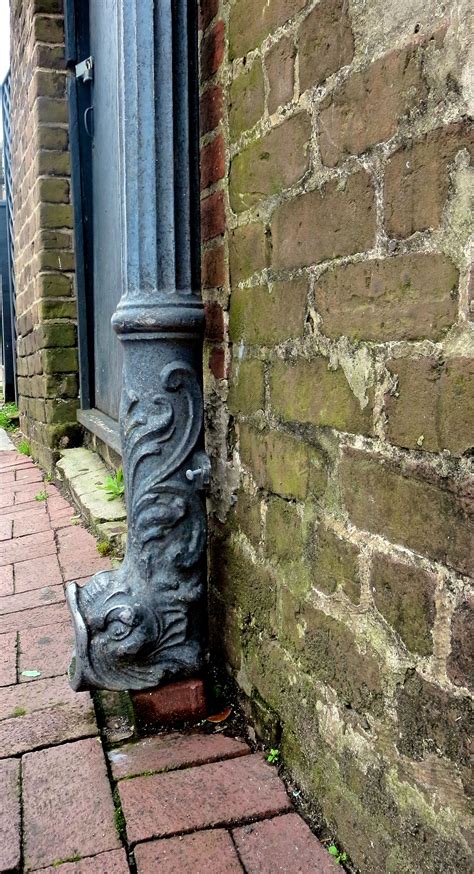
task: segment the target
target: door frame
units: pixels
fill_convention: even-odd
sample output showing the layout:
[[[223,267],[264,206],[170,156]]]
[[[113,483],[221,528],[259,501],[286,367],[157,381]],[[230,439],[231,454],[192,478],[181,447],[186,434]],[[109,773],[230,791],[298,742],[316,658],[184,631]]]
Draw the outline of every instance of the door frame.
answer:
[[[82,0],[64,0],[65,44],[65,58],[68,71],[68,91],[72,197],[73,201],[78,321],[78,339],[80,394],[80,408],[77,413],[78,421],[120,455],[121,447],[118,422],[95,408],[94,312],[93,211],[92,174],[92,140],[86,128],[85,119],[92,101],[91,84],[76,77],[76,65],[90,56],[89,15],[89,3]]]

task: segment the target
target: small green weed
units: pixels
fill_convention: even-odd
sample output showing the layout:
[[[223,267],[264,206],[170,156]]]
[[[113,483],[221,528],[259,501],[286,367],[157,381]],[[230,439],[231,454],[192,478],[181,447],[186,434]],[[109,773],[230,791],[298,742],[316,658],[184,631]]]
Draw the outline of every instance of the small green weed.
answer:
[[[79,855],[75,855],[63,859],[59,859],[55,861],[53,861],[52,866],[54,868],[62,866],[64,863],[80,861],[83,858]]]
[[[347,853],[339,851],[338,847],[334,844],[331,844],[328,848],[328,853],[333,857],[335,862],[339,864],[347,861]]]
[[[18,426],[18,409],[14,403],[5,403],[0,409],[0,427],[8,431],[14,431]]]
[[[114,476],[110,475],[106,477],[104,484],[100,488],[107,492],[108,500],[112,500],[115,498],[123,496],[125,491],[123,469],[119,468]]]
[[[271,748],[268,755],[267,756],[267,762],[271,763],[272,764],[277,764],[279,760],[280,756],[280,752],[279,749],[273,748]]]
[[[50,473],[46,473],[44,476],[44,478],[46,482],[51,483],[53,478],[52,474]]]
[[[21,717],[25,715],[26,715],[26,709],[22,707],[16,707],[13,711],[13,717]]]
[[[37,494],[35,496],[35,500],[38,501],[43,501],[47,500],[48,495],[46,491],[42,490]]]
[[[22,440],[18,445],[17,450],[18,448],[18,452],[27,456],[31,456],[31,449],[30,444],[27,440]]]
[[[106,556],[110,554],[111,550],[111,544],[107,541],[104,540],[97,543],[97,550],[101,556],[105,557]]]

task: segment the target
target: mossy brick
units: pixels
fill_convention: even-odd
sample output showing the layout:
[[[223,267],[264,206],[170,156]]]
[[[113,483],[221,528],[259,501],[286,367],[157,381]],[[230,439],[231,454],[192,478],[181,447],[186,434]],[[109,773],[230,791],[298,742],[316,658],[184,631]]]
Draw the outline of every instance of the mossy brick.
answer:
[[[227,665],[236,673],[240,671],[242,659],[242,648],[243,644],[239,619],[238,611],[229,607],[214,589],[210,588],[208,596],[209,643],[212,656]]]
[[[370,653],[367,643],[365,641],[365,653],[360,650],[354,633],[347,625],[327,615],[306,602],[298,601],[289,591],[283,590],[282,596],[282,613],[283,631],[285,638],[297,654],[305,668],[314,679],[327,685],[336,691],[341,704],[360,713],[370,711],[379,716],[383,713],[384,700],[382,691],[380,669],[374,654]]]
[[[57,319],[77,319],[77,305],[75,299],[64,300],[55,298],[47,298],[38,300],[38,310],[40,320]]]
[[[413,670],[409,670],[403,683],[399,685],[396,694],[396,704],[399,730],[397,745],[399,752],[411,759],[419,760],[430,754],[446,757],[462,768],[470,768],[470,744],[474,727],[472,703],[468,696],[459,697],[426,680]]]
[[[305,518],[301,514],[296,504],[273,496],[268,503],[266,518],[265,547],[265,552],[269,561],[280,569],[289,588],[297,594],[302,594],[307,592],[311,584],[311,576],[310,567],[307,560],[307,524]]]
[[[48,15],[44,15],[36,14],[33,19],[33,32],[34,42],[40,42],[54,44],[64,42],[64,26],[62,18],[52,18]]]
[[[275,620],[276,598],[276,582],[272,571],[254,562],[238,545],[227,540],[221,543],[218,567],[215,567],[215,575],[212,579],[212,583],[228,606],[242,610],[242,622],[251,622],[259,628],[272,627]]]
[[[278,108],[293,99],[295,78],[295,63],[296,49],[293,36],[284,36],[268,50],[264,60],[269,85],[268,102],[268,110],[270,114],[274,113]]]
[[[65,151],[68,146],[68,132],[66,129],[55,126],[49,126],[42,124],[37,126],[36,135],[38,148],[44,150]]]
[[[240,360],[238,354],[234,356],[230,380],[228,404],[231,413],[247,415],[264,408],[264,375],[263,362],[257,359],[246,359]]]
[[[345,0],[322,0],[301,23],[298,38],[299,74],[301,92],[314,85],[319,85],[328,77],[352,61],[354,54],[354,43],[348,6]]]
[[[49,424],[62,424],[72,422],[76,423],[77,417],[78,399],[70,400],[58,399],[45,400],[45,406],[46,422]]]
[[[37,348],[70,347],[76,345],[76,326],[68,322],[48,322],[38,326],[36,333],[36,339]]]
[[[288,435],[276,431],[259,432],[245,424],[240,424],[240,450],[242,460],[252,471],[258,486],[285,497],[304,500],[308,495],[319,497],[324,491],[327,479],[327,474],[322,460],[318,452],[310,446]]]
[[[303,176],[310,166],[310,156],[309,143],[311,135],[310,117],[305,113],[299,113],[273,129],[267,134],[249,145],[233,158],[230,169],[229,192],[231,208],[238,214],[256,205],[261,201],[293,185]]]
[[[347,449],[340,463],[340,483],[343,497],[351,522],[360,528],[386,537],[394,543],[402,545],[469,575],[472,570],[472,525],[465,493],[468,487],[462,479],[455,481],[447,477],[438,479],[431,475],[431,479],[419,468],[411,469],[386,461],[379,456]]]
[[[60,424],[38,424],[35,434],[37,444],[56,450],[77,446],[82,442],[83,432],[81,426],[76,423],[71,422]]]
[[[310,361],[304,360],[294,363],[278,360],[273,363],[270,373],[270,390],[271,406],[275,414],[284,420],[314,425],[318,427],[332,427],[342,431],[368,434],[372,433],[372,403],[370,399],[362,410],[360,402],[353,393],[342,369],[331,370],[326,358],[318,357]]]
[[[472,127],[467,120],[431,131],[420,138],[409,142],[393,154],[388,162],[385,173],[384,190],[384,206],[386,230],[390,236],[405,238],[415,232],[438,227],[441,223],[443,211],[449,192],[449,170],[459,150],[467,149],[472,157],[474,140]]]
[[[323,188],[305,193],[285,202],[275,210],[271,224],[272,242],[272,266],[279,269],[308,266],[330,259],[365,251],[374,245],[376,226],[375,195],[370,177],[364,170],[359,170],[342,182],[338,180],[329,181]]]
[[[267,625],[267,635],[247,636],[244,642],[244,652],[245,670],[249,680],[258,692],[262,700],[275,711],[283,715],[288,707],[289,700],[292,696],[292,687],[290,676],[294,679],[294,672],[290,670],[285,652],[280,643],[273,639],[269,639],[269,633],[273,637],[273,630],[269,630]]]
[[[65,49],[63,45],[47,45],[39,43],[34,47],[33,60],[34,66],[58,71],[66,70]]]
[[[71,295],[72,291],[72,282],[70,277],[61,273],[39,273],[36,279],[36,293],[39,298],[48,298],[65,297]]]
[[[449,678],[455,685],[468,687],[472,692],[474,688],[474,597],[471,593],[455,610],[452,618],[451,629],[451,650],[447,662],[447,674]]]
[[[50,70],[36,70],[33,76],[30,84],[31,92],[33,98],[38,97],[65,98],[66,90],[66,78],[65,74]]]
[[[232,7],[229,20],[229,58],[233,59],[245,55],[251,50],[259,45],[267,36],[296,15],[306,4],[307,0],[239,0]]]
[[[474,359],[467,357],[449,358],[441,362],[436,358],[393,359],[388,362],[388,369],[396,380],[397,391],[385,396],[385,411],[387,418],[387,436],[390,442],[405,448],[422,449],[431,452],[447,450],[454,455],[461,455],[471,450],[474,445],[473,423],[474,419]]]
[[[266,254],[265,231],[264,226],[260,223],[255,222],[234,228],[229,235],[229,250],[230,280],[233,287],[238,283],[248,278],[254,273],[263,270],[266,265]]]
[[[312,575],[312,581],[315,588],[328,594],[334,593],[340,587],[355,604],[360,602],[360,581],[358,563],[359,550],[357,546],[341,538],[328,528],[321,524],[313,534],[311,551],[312,559],[311,565]]]
[[[65,151],[51,150],[39,150],[36,155],[36,169],[39,176],[41,174],[55,176],[64,176],[70,174],[70,159],[69,152]]]
[[[389,53],[374,61],[363,70],[354,72],[334,89],[321,104],[319,141],[323,163],[329,166],[335,166],[344,158],[350,155],[358,155],[377,143],[390,139],[396,132],[399,122],[418,106],[426,96],[427,90],[422,74],[422,49],[415,44]]]
[[[397,633],[410,651],[425,656],[431,655],[433,649],[432,630],[436,612],[435,605],[436,578],[432,574],[420,568],[396,561],[380,553],[376,553],[373,559],[371,571],[371,587],[375,605],[387,622]]]
[[[33,0],[33,9],[34,13],[62,14],[63,10],[63,5],[62,0]]]
[[[63,227],[72,228],[72,207],[68,205],[52,203],[41,203],[39,209],[39,222],[42,227],[51,228],[61,228]]]
[[[267,286],[259,286],[252,288],[234,289],[231,298],[229,324],[230,337],[233,343],[243,342],[249,345],[273,345],[303,335],[306,315],[308,288],[308,278],[274,282],[270,291]]]
[[[37,234],[38,248],[46,250],[70,250],[73,248],[72,241],[73,240],[71,231],[60,231],[56,229],[49,229],[39,228]]]
[[[68,109],[66,100],[47,97],[38,97],[35,102],[36,118],[38,124],[68,124]]]
[[[440,254],[411,254],[338,266],[325,272],[316,282],[315,291],[316,308],[322,319],[321,331],[332,339],[343,335],[357,341],[364,340],[379,342],[427,339],[440,340],[457,319],[457,289],[459,277],[458,270],[448,258]]]
[[[75,260],[74,253],[70,251],[51,249],[48,249],[38,252],[36,259],[38,270],[74,271],[75,266]]]
[[[40,201],[46,203],[69,203],[69,180],[52,177],[43,177],[38,179],[37,188],[37,196]]]
[[[43,349],[41,353],[41,361],[44,373],[59,373],[76,372],[78,369],[78,356],[76,348],[53,348]]]
[[[244,131],[253,127],[263,114],[264,108],[264,82],[261,62],[258,57],[251,66],[245,67],[241,73],[232,80],[229,92],[229,125],[231,139],[235,139]]]
[[[232,529],[236,528],[244,533],[254,546],[258,546],[261,538],[261,499],[260,495],[251,495],[241,491],[237,495],[237,499],[229,515],[229,525]]]

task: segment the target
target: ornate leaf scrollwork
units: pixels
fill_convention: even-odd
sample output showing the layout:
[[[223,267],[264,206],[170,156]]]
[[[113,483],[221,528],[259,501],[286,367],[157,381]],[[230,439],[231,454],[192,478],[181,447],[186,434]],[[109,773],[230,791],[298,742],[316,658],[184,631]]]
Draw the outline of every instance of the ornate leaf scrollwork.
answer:
[[[193,369],[186,362],[174,361],[160,370],[158,385],[148,399],[142,400],[135,389],[125,387],[121,407],[121,427],[129,526],[127,556],[121,568],[96,574],[82,589],[72,584],[68,590],[68,600],[76,628],[76,650],[71,682],[76,689],[95,687],[118,689],[146,688],[158,684],[165,676],[196,671],[200,658],[200,643],[189,632],[189,618],[202,596],[202,574],[199,568],[206,542],[206,522],[203,501],[195,486],[186,479],[184,467],[202,434],[202,393]]]

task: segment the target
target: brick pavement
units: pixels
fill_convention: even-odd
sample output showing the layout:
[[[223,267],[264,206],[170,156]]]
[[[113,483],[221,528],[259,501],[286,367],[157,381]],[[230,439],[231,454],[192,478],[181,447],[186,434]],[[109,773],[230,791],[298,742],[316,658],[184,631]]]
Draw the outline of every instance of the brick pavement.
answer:
[[[78,524],[70,505],[52,484],[42,482],[42,472],[28,459],[10,449],[0,452],[0,874],[15,872],[62,872],[66,874],[190,874],[247,872],[254,874],[281,872],[313,874],[340,870],[294,809],[275,768],[241,740],[215,734],[172,732],[104,748],[90,694],[71,692],[65,675],[74,637],[65,606],[64,583],[110,566],[109,560],[99,557],[94,538]],[[35,498],[43,490],[48,494],[44,501]]]

